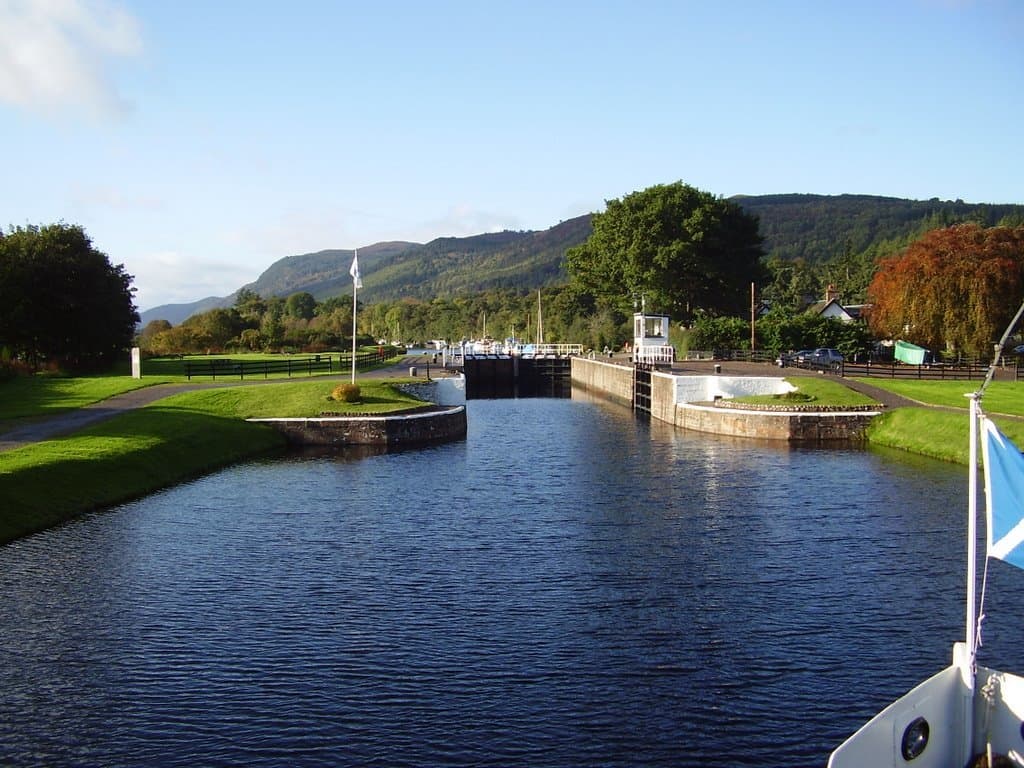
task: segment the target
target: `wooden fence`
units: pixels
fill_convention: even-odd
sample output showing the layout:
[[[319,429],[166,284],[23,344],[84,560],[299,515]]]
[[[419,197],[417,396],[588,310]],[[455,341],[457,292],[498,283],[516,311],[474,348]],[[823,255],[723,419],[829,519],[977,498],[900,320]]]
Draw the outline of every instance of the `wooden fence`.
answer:
[[[184,372],[189,381],[192,377],[208,376],[214,379],[218,377],[236,376],[240,379],[261,375],[266,379],[272,374],[285,374],[290,377],[294,375],[312,375],[316,373],[331,373],[335,371],[342,373],[351,369],[352,361],[352,353],[342,353],[334,357],[328,354],[315,355],[301,358],[295,357],[271,358],[259,360],[238,360],[227,358],[213,358],[183,361]],[[382,356],[377,352],[364,352],[356,355],[356,370],[367,368],[380,362]]]

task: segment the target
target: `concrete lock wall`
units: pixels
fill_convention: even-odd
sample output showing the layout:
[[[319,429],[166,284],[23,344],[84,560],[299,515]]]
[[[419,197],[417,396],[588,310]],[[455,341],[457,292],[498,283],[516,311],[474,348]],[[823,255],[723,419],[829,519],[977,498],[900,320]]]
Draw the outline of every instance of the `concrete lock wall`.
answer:
[[[572,384],[601,394],[613,401],[629,406],[633,404],[633,372],[632,368],[602,361],[576,357],[571,359],[571,370],[570,377]]]
[[[389,446],[421,444],[465,438],[467,430],[466,408],[461,405],[417,413],[382,416],[348,416],[309,418],[267,418],[246,420],[258,423],[266,423],[284,434],[290,444],[307,446],[384,445]]]
[[[867,426],[878,410],[810,409],[806,406],[776,406],[761,408],[731,403],[732,398],[754,395],[783,394],[797,389],[781,377],[733,377],[717,375],[685,376],[654,371],[651,376],[651,417],[688,430],[742,437],[794,441],[862,441]],[[572,368],[572,382],[617,402],[633,405],[633,369],[626,366],[574,357]]]
[[[464,405],[466,401],[466,380],[464,375],[440,377],[427,382],[421,382],[400,385],[400,388],[416,397],[438,405]]]
[[[757,377],[749,376],[741,377],[714,375],[688,376],[678,376],[663,374],[655,374],[659,376],[667,376],[675,382],[675,403],[702,402],[712,402],[718,399],[727,399],[746,396],[783,394],[797,390],[794,386],[780,377]]]
[[[872,418],[878,415],[877,411],[805,412],[748,410],[693,404],[681,404],[676,411],[676,426],[689,430],[741,437],[799,442],[844,441],[860,441],[864,439],[865,431]]]

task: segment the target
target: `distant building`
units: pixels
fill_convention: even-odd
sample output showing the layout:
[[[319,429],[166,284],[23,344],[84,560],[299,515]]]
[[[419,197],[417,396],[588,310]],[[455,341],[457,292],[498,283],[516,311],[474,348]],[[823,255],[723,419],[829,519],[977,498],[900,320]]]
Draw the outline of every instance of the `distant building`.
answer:
[[[845,323],[851,323],[863,320],[863,311],[867,305],[861,304],[853,304],[845,305],[840,302],[840,294],[834,285],[830,284],[827,288],[824,301],[817,302],[808,306],[807,311],[826,318],[833,318]]]

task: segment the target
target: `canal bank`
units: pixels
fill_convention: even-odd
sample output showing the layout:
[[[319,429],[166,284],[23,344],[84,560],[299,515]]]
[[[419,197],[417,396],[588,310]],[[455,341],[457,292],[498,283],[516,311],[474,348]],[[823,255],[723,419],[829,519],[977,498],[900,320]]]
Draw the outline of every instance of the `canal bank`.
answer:
[[[796,389],[781,376],[728,375],[718,363],[706,373],[692,372],[678,373],[671,369],[645,370],[613,361],[583,358],[572,358],[571,380],[574,385],[618,403],[636,408],[640,397],[641,408],[653,418],[687,430],[732,436],[795,442],[864,441],[867,425],[882,411],[875,408],[825,408],[805,405],[749,406],[731,402],[736,398],[757,395],[783,395]]]

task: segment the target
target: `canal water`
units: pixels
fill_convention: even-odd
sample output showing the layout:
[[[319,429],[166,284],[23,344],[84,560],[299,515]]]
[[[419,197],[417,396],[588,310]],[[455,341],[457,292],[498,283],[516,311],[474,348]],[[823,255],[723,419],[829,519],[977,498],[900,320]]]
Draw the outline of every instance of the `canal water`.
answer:
[[[905,455],[842,448],[810,449],[699,435],[637,420],[624,408],[579,398],[470,401],[468,437],[463,442],[398,453],[298,456],[247,463],[0,548],[0,764],[12,766],[824,766],[829,750],[883,705],[948,663],[951,644],[961,635],[966,470]],[[984,659],[1024,669],[1019,612],[1024,575],[995,563],[990,579]]]

